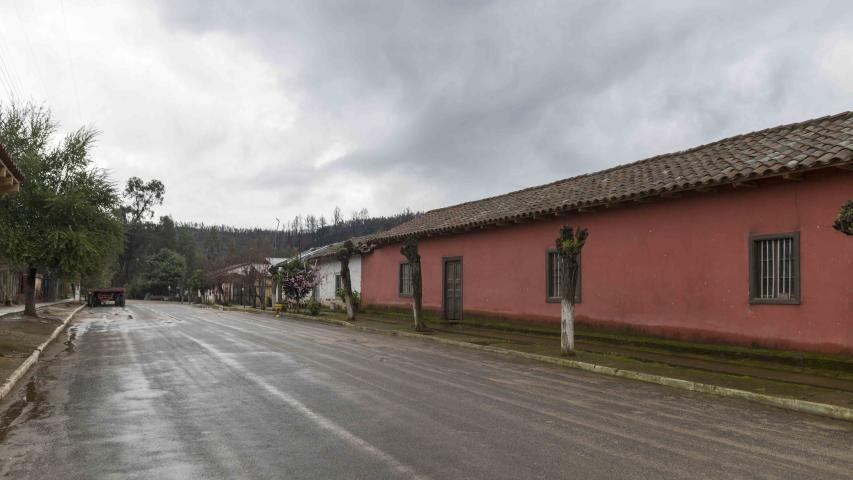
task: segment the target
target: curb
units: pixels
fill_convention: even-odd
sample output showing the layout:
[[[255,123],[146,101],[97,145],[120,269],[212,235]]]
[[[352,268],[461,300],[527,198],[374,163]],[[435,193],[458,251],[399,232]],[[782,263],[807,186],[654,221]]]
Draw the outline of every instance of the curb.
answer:
[[[52,333],[47,340],[34,349],[30,356],[8,377],[0,388],[0,401],[2,401],[16,386],[19,381],[27,374],[34,364],[36,364],[41,354],[48,345],[65,329],[72,318],[81,310],[86,306],[81,305],[68,315],[62,323]]]
[[[288,317],[340,326],[361,331],[386,335],[414,338],[475,350],[484,351],[577,369],[599,374],[651,383],[679,389],[750,401],[793,411],[849,421],[853,421],[853,409],[839,406],[785,397],[781,397],[714,385],[594,364],[573,360],[542,355],[432,336],[409,332],[383,330],[356,324],[344,320],[326,319],[299,314],[285,313],[282,317]],[[251,311],[226,307],[221,310],[228,311],[274,314],[273,312]],[[215,308],[206,306],[200,308]]]

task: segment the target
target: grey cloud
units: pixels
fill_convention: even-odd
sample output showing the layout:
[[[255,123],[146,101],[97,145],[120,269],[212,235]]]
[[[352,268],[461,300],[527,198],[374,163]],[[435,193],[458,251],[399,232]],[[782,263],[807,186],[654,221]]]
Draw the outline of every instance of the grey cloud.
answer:
[[[853,31],[853,10],[843,1],[809,2],[513,2],[307,2],[163,0],[160,13],[173,27],[196,33],[223,32],[243,38],[281,69],[281,84],[300,92],[305,112],[357,129],[363,119],[359,106],[370,100],[388,105],[395,121],[379,142],[366,141],[329,168],[367,175],[393,172],[409,176],[441,195],[425,208],[507,191],[703,143],[741,132],[851,108],[846,93],[828,84],[815,65],[822,44],[830,34]],[[307,164],[253,177],[253,181],[294,189],[292,194],[281,193],[283,201],[295,202],[313,176],[325,174]],[[748,75],[747,64],[757,54],[754,75]]]

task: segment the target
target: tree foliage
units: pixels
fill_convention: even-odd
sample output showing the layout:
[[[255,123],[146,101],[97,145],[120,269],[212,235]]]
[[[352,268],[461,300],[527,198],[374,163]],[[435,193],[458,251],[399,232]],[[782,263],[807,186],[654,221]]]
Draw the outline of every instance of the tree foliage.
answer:
[[[833,225],[835,229],[847,235],[853,235],[853,199],[846,202],[841,208]]]
[[[56,141],[58,126],[48,109],[30,104],[22,106],[13,104],[0,108],[0,137],[12,157],[16,159],[26,178],[20,193],[0,198],[0,223],[9,226],[2,231],[1,253],[4,257],[28,265],[31,278],[36,271],[45,270],[64,278],[87,277],[102,271],[113,262],[122,245],[124,230],[118,215],[120,204],[117,192],[103,170],[94,167],[90,154],[98,132],[90,128],[79,128]],[[27,312],[34,315],[34,300],[28,287],[27,296]]]
[[[127,182],[123,195],[127,202],[124,210],[129,223],[137,224],[146,219],[154,218],[153,208],[163,203],[165,192],[164,184],[159,180],[155,179],[145,182],[140,177],[131,177]]]
[[[183,287],[186,270],[186,258],[173,250],[166,248],[162,248],[155,254],[147,258],[145,263],[143,291],[156,295],[166,295],[172,292],[176,292]]]

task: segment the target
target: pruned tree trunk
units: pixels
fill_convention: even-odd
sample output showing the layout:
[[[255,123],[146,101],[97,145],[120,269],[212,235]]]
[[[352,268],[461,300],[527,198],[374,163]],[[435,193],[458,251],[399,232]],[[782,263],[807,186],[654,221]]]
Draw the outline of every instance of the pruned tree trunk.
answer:
[[[428,331],[428,328],[424,322],[422,310],[422,280],[420,260],[419,257],[416,262],[412,264],[413,305],[413,310],[414,326],[416,331],[421,332]]]
[[[354,244],[350,241],[346,241],[338,252],[338,257],[341,263],[341,280],[347,317],[350,322],[355,320],[355,308],[354,304],[349,265],[349,261],[354,251]]]
[[[37,268],[31,265],[27,269],[27,275],[25,283],[25,305],[24,316],[37,316],[36,308],[35,295]]]
[[[573,355],[575,351],[574,340],[574,307],[573,302],[562,299],[561,302],[561,354],[565,356]]]
[[[349,257],[345,260],[341,260],[341,280],[344,297],[344,299],[347,315],[347,319],[351,321],[355,319],[355,311],[354,306],[350,272],[348,263]]]
[[[561,319],[561,355],[566,356],[575,356],[574,333],[574,313],[578,280],[580,254],[588,235],[587,230],[578,228],[576,234],[570,226],[561,227],[560,235],[556,241],[557,250],[559,255],[560,273]]]
[[[405,242],[401,248],[401,252],[406,258],[409,263],[411,270],[413,306],[413,315],[415,331],[424,332],[429,330],[423,318],[422,305],[422,281],[420,257],[416,240],[410,239]]]

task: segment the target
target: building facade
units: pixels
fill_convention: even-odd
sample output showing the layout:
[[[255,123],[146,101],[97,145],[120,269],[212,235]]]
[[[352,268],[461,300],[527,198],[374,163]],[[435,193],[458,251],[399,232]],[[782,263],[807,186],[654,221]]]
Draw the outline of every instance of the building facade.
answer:
[[[362,303],[375,306],[409,306],[411,286],[399,243],[410,237],[417,237],[422,261],[424,305],[451,320],[475,314],[542,322],[559,322],[560,313],[554,243],[562,225],[588,227],[590,236],[582,254],[577,311],[579,322],[672,337],[853,354],[853,238],[831,228],[841,205],[853,196],[853,112],[730,138],[699,147],[492,198],[432,211],[370,239],[372,250],[362,261]]]
[[[311,265],[317,269],[316,285],[312,295],[314,299],[325,306],[336,307],[343,305],[343,300],[337,296],[338,289],[342,288],[341,275],[341,264],[337,256],[337,251],[343,243],[337,243],[315,249],[306,253],[303,257],[305,263]],[[361,257],[360,253],[354,253],[349,261],[350,277],[353,291],[361,293]]]

